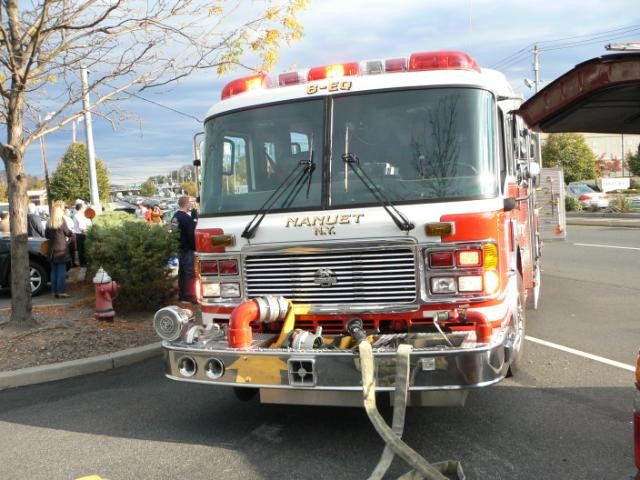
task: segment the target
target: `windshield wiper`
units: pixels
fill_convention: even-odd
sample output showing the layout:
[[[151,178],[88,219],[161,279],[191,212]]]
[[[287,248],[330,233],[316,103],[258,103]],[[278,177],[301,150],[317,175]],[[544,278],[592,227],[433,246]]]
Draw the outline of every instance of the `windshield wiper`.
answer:
[[[307,199],[309,196],[311,185],[312,175],[315,169],[315,163],[313,159],[313,136],[311,137],[309,155],[308,159],[300,161],[300,165],[304,165],[304,174],[299,177],[290,193],[283,203],[281,208],[289,208],[306,183],[307,188],[306,193]]]
[[[407,232],[413,230],[415,226],[403,213],[398,210],[371,179],[366,172],[360,165],[359,158],[350,152],[346,152],[341,156],[344,161],[374,196],[389,215],[400,230]]]
[[[246,226],[241,235],[242,238],[250,239],[254,237],[257,229],[267,213],[269,213],[276,203],[292,184],[294,185],[291,191],[282,204],[283,208],[287,202],[291,204],[304,184],[304,180],[308,178],[309,185],[307,195],[310,187],[311,174],[315,168],[313,161],[313,151],[310,150],[309,159],[301,160],[281,183],[277,187]]]

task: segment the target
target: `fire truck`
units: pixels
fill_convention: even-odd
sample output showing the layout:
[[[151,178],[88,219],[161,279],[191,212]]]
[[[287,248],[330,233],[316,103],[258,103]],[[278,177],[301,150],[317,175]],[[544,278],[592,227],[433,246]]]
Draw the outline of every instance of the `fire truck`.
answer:
[[[522,101],[499,71],[479,67],[470,55],[455,51],[416,52],[406,57],[318,66],[271,77],[261,73],[229,82],[206,116],[202,143],[200,209],[196,232],[196,283],[202,318],[176,306],[162,308],[154,317],[155,329],[162,338],[168,379],[232,387],[242,399],[258,392],[263,403],[350,405],[361,404],[362,388],[358,342],[368,342],[374,355],[376,392],[380,397],[394,389],[395,354],[401,344],[410,344],[408,388],[410,405],[461,405],[470,389],[492,385],[515,373],[523,355],[526,308],[536,308],[539,296],[541,248],[535,204],[535,185],[539,172],[534,138],[517,112]]]

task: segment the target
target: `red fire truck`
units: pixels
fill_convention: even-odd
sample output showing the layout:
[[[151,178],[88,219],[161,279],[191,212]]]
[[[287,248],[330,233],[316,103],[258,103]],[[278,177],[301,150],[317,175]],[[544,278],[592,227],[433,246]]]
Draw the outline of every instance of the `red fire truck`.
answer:
[[[409,386],[410,402],[415,405],[461,404],[471,388],[491,385],[516,372],[524,348],[525,308],[537,306],[540,284],[540,243],[537,229],[534,188],[539,170],[531,133],[515,112],[522,102],[500,72],[480,67],[469,55],[456,51],[416,52],[407,57],[344,63],[284,73],[274,78],[260,74],[234,80],[223,88],[220,101],[209,110],[204,126],[200,212],[196,234],[196,273],[202,319],[197,321],[190,311],[171,306],[157,311],[154,321],[165,351],[167,377],[176,380],[234,387],[241,398],[259,391],[262,402],[279,403],[350,405],[361,403],[362,389],[357,343],[366,339],[372,346],[376,375],[376,391],[381,394],[394,389],[395,352],[400,344],[411,344]]]

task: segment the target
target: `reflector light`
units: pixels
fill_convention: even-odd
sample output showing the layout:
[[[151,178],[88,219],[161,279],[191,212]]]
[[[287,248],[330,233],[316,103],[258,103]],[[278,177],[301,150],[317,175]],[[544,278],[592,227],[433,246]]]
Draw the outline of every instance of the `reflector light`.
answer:
[[[499,277],[498,273],[494,270],[484,271],[484,286],[486,294],[491,295],[495,294],[498,290],[500,284]]]
[[[456,289],[456,283],[454,277],[436,277],[431,279],[431,289],[432,293],[436,294],[455,293]]]
[[[481,71],[474,59],[465,53],[457,51],[436,51],[434,52],[420,52],[412,54],[409,61],[409,71],[440,70],[454,69],[455,70],[470,70]]]
[[[483,257],[483,263],[485,270],[497,268],[498,264],[498,255],[497,246],[491,243],[487,243],[482,245]]]
[[[433,222],[425,225],[425,231],[426,235],[431,236],[449,236],[455,234],[455,224],[452,222]]]
[[[227,98],[247,91],[268,88],[269,86],[269,77],[263,73],[234,80],[226,84],[222,90],[221,95],[221,99],[223,100]]]
[[[219,263],[219,271],[221,275],[238,275],[238,264],[236,260],[220,260]]]
[[[581,201],[584,201],[591,200],[592,196],[588,194],[584,194],[579,197],[580,202]]]
[[[440,268],[453,267],[453,252],[429,252],[429,261],[430,267],[435,268]]]
[[[400,72],[407,71],[407,58],[395,58],[393,59],[389,59],[385,60],[385,72]]]
[[[324,66],[316,67],[311,68],[308,73],[307,78],[309,81],[320,80],[327,78],[333,78],[356,75],[360,72],[357,61],[348,63]]]
[[[218,266],[218,262],[216,261],[201,261],[199,265],[199,270],[201,274],[210,275],[217,275],[219,271]]]
[[[472,276],[462,276],[458,277],[458,290],[461,292],[482,292],[483,288],[482,276],[478,275]]]
[[[220,245],[216,245],[213,240],[215,236],[224,235],[224,230],[217,228],[213,228],[209,229],[204,229],[196,230],[195,235],[195,239],[196,251],[208,253],[213,252],[225,252],[225,247]]]
[[[456,251],[456,261],[458,266],[463,267],[476,267],[482,265],[482,255],[481,250],[473,249],[475,250],[462,250]]]
[[[296,84],[301,83],[302,79],[299,72],[287,72],[279,75],[278,79],[279,81],[279,86],[283,86],[292,85]]]

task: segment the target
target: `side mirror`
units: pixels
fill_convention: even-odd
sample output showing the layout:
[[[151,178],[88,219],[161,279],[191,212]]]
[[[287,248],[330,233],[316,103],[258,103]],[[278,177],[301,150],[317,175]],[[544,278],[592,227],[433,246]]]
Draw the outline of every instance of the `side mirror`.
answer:
[[[507,212],[512,210],[515,209],[516,205],[516,199],[512,197],[508,197],[504,199],[503,204],[504,211]]]

